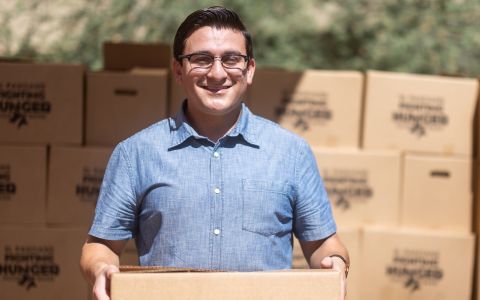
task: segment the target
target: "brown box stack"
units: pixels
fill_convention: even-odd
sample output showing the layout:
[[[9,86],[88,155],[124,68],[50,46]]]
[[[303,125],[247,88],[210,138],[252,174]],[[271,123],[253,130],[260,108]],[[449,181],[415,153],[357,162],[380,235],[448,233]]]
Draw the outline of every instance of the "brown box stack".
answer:
[[[472,226],[472,154],[473,122],[478,92],[478,83],[472,79],[369,71],[366,78],[364,130],[362,145],[367,149],[392,149],[402,152],[400,207],[400,226],[396,228],[367,229],[364,233],[361,268],[369,270],[370,276],[362,282],[362,299],[470,299],[472,289],[473,243]],[[462,265],[462,269],[450,265]],[[449,250],[461,247],[454,252]]]

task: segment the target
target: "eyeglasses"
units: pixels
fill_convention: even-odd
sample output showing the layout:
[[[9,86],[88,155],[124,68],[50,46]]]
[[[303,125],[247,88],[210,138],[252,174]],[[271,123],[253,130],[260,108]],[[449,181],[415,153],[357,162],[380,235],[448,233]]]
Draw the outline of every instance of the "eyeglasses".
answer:
[[[245,55],[235,54],[228,54],[221,56],[214,56],[209,54],[201,53],[192,53],[194,54],[183,55],[179,55],[178,58],[182,59],[186,58],[189,62],[192,68],[201,71],[208,71],[212,67],[215,60],[220,60],[223,67],[226,71],[244,71],[247,66],[248,60],[249,62],[249,57]]]

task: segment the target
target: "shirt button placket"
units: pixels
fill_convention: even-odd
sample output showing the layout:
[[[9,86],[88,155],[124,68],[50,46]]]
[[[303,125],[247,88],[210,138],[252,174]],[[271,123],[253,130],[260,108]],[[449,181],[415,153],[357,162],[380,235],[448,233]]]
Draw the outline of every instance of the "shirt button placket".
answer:
[[[221,159],[221,155],[217,147],[211,155],[211,178],[212,190],[213,194],[212,197],[213,200],[211,204],[213,209],[212,220],[212,242],[213,244],[211,256],[213,268],[221,268],[221,242],[223,206],[223,200],[222,180]]]

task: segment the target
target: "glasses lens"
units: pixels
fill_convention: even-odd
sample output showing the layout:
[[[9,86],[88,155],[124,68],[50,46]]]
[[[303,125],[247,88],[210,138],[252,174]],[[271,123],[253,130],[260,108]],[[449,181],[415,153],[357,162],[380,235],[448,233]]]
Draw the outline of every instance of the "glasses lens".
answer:
[[[214,59],[212,56],[204,54],[195,54],[190,57],[190,63],[193,68],[209,68],[212,64]]]
[[[222,57],[222,64],[225,68],[229,68],[242,69],[245,67],[245,59],[243,56],[237,55],[226,55]]]

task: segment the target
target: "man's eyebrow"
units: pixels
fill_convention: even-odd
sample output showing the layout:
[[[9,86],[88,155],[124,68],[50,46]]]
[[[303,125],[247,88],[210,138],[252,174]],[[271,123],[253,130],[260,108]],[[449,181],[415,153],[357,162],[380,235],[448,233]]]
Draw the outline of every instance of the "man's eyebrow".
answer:
[[[243,55],[240,51],[234,50],[228,50],[224,52],[223,51],[222,55]],[[214,56],[211,51],[205,50],[200,50],[198,51],[196,51],[189,54],[204,54]]]

